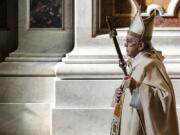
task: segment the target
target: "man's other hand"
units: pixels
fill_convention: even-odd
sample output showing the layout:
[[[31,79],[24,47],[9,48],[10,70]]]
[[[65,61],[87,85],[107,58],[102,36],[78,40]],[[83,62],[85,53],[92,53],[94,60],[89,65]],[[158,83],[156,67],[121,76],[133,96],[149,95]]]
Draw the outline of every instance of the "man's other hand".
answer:
[[[123,89],[121,85],[120,87],[118,87],[115,91],[115,101],[116,103],[119,102],[120,98],[121,97],[123,93]]]

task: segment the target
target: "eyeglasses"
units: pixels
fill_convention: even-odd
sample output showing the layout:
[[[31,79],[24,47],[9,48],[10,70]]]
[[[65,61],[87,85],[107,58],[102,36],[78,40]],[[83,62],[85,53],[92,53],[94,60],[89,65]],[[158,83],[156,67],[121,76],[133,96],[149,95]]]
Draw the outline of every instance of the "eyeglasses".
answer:
[[[127,47],[127,46],[132,47],[140,42],[141,41],[136,40],[132,40],[126,39],[123,41],[124,46]]]

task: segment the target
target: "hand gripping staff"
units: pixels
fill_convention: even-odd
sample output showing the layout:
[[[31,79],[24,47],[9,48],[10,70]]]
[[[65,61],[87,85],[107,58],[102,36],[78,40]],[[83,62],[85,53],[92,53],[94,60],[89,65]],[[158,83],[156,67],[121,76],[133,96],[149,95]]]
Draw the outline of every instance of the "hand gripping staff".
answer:
[[[114,109],[113,119],[111,124],[111,128],[110,135],[120,135],[121,127],[121,119],[123,104],[125,96],[125,94],[123,93],[118,103],[116,103],[115,110]],[[119,60],[119,65],[123,72],[125,76],[127,76],[126,63],[124,59],[121,51],[116,37],[117,33],[116,28],[115,30],[112,26],[111,19],[109,16],[106,16],[106,21],[109,29],[114,35],[112,36],[113,40]],[[145,135],[146,135],[144,126],[142,122],[142,119],[141,119],[139,111],[137,110],[138,115],[140,120],[140,124],[143,132],[144,134]],[[125,89],[127,88],[123,88],[123,92]]]

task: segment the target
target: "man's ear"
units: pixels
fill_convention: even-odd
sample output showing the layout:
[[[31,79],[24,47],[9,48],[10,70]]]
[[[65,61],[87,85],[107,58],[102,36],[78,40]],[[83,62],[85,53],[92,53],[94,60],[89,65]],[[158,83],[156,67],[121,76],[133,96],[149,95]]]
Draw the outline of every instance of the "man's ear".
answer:
[[[139,51],[143,51],[145,47],[144,43],[142,42],[139,43],[139,48],[138,49]]]

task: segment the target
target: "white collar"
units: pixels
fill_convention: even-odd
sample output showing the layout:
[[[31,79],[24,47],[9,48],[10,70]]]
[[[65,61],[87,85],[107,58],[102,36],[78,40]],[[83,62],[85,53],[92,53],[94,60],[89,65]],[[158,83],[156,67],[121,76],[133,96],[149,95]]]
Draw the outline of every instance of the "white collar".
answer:
[[[131,62],[132,66],[132,68],[133,68],[138,65],[138,64],[142,62],[142,60],[144,60],[145,59],[144,54],[143,52],[139,52],[132,60]]]

